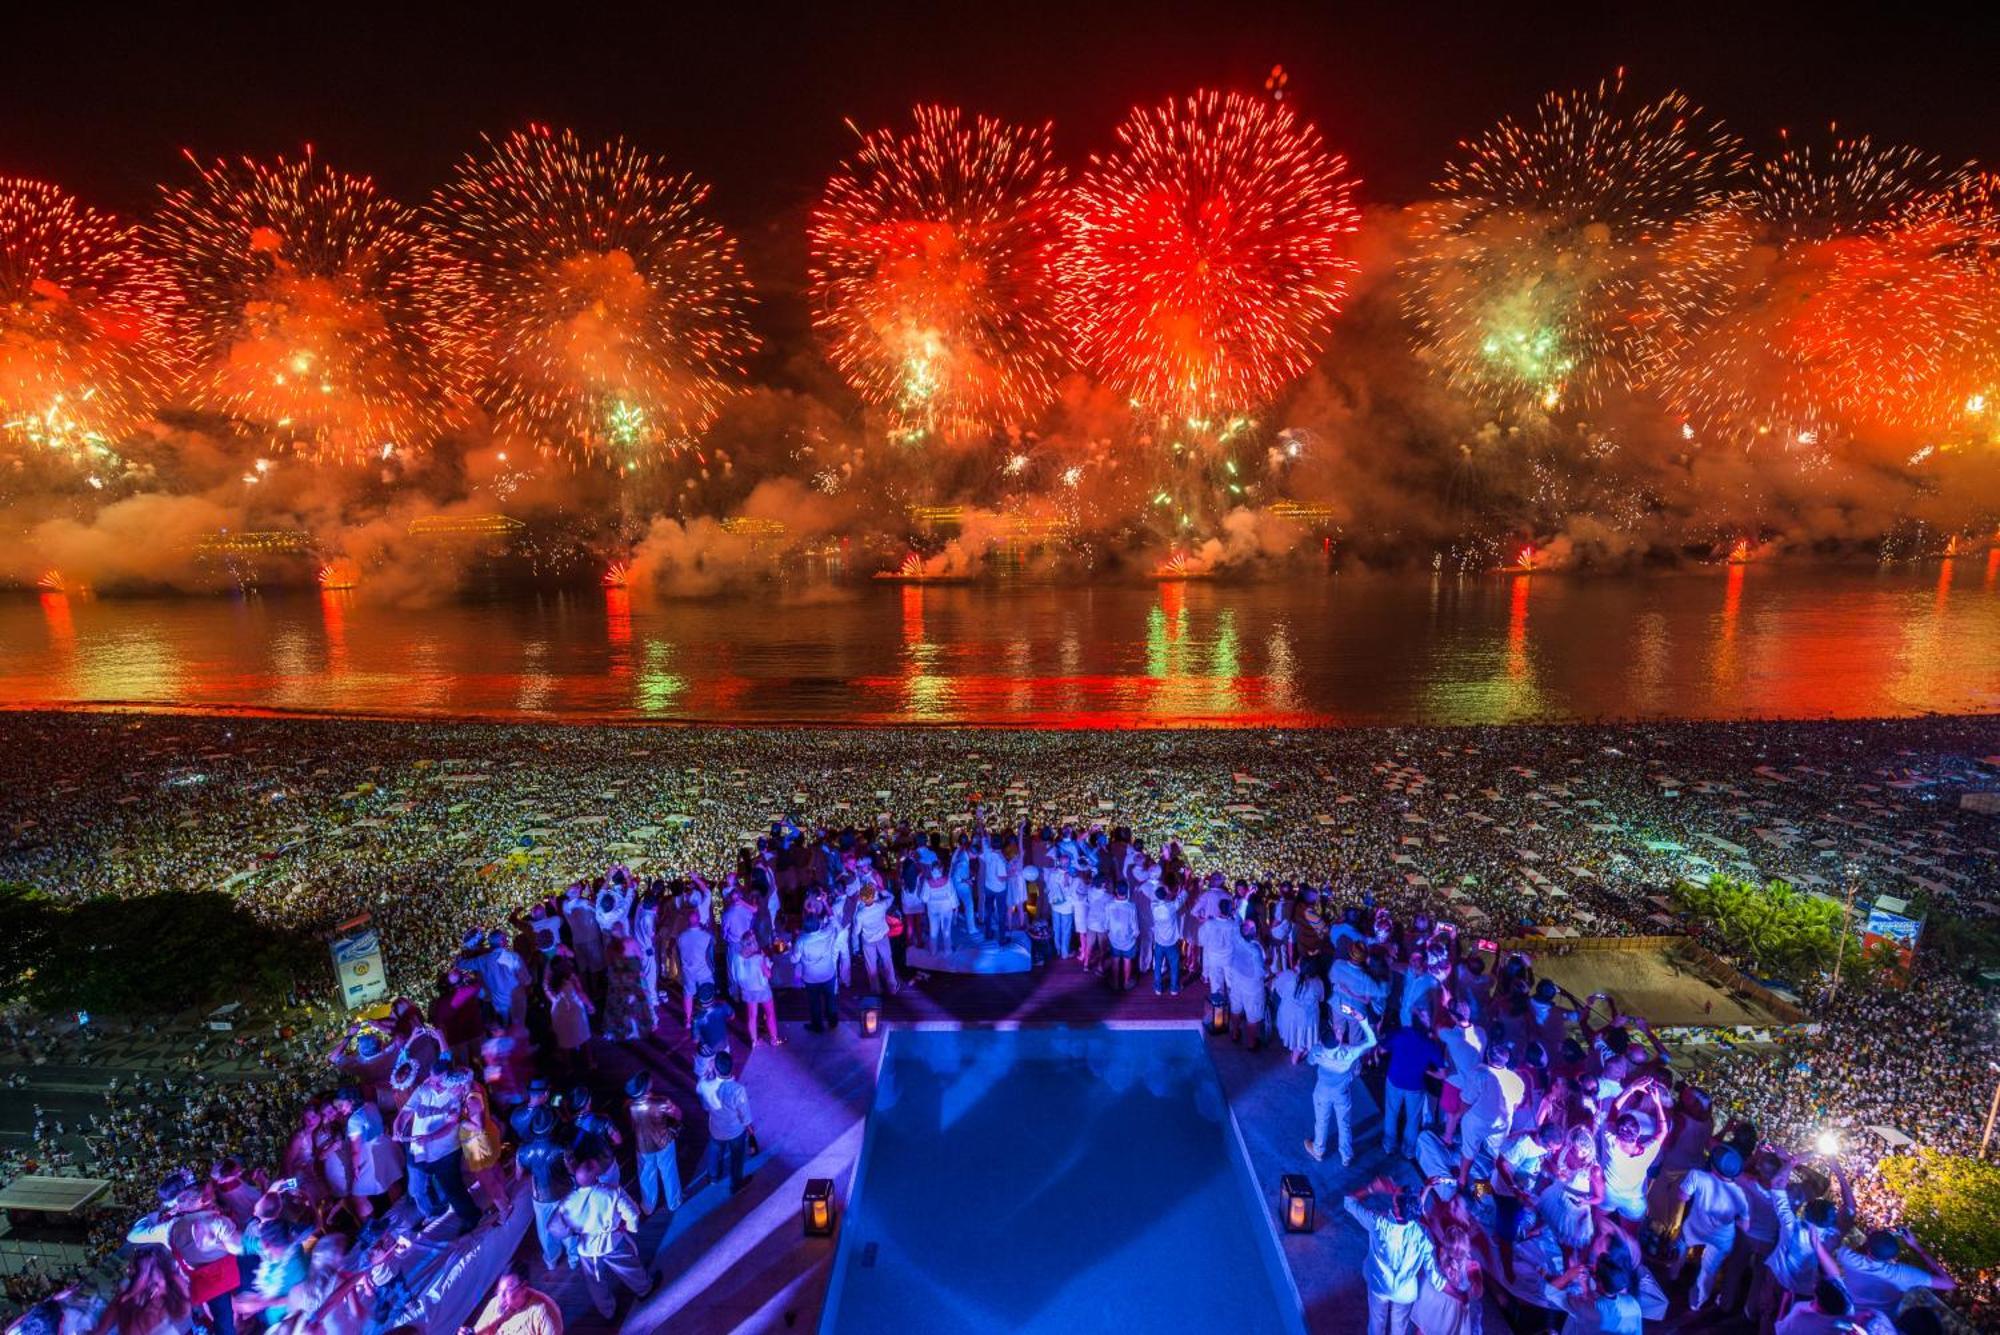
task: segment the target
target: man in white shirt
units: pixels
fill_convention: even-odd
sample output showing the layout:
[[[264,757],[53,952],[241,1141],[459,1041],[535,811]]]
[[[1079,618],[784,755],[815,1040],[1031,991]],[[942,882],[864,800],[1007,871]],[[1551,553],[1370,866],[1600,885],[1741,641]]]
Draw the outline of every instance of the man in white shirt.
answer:
[[[1604,1130],[1600,1134],[1599,1157],[1605,1184],[1604,1208],[1634,1222],[1645,1218],[1647,1175],[1662,1149],[1668,1131],[1663,1098],[1657,1081],[1650,1078],[1624,1092],[1613,1104]],[[1642,1110],[1637,1106],[1641,1099],[1648,1100],[1649,1108]]]
[[[738,973],[737,962],[741,954],[741,942],[744,935],[754,929],[756,912],[741,888],[732,884],[728,899],[721,916],[721,930],[726,952],[725,964],[728,980],[725,986],[730,995],[741,999],[742,991],[737,981]]]
[[[714,1074],[697,1082],[696,1091],[707,1112],[710,1137],[709,1181],[720,1181],[726,1166],[732,1195],[747,1183],[746,1161],[754,1127],[747,1089],[733,1077],[733,1059],[728,1052],[720,1052],[714,1059]]]
[[[838,933],[833,925],[824,918],[813,916],[804,921],[804,929],[794,943],[793,957],[800,981],[807,993],[809,1005],[808,1032],[819,1033],[830,1031],[838,1026],[836,995],[838,960],[842,952]]]
[[[564,1327],[559,1308],[551,1298],[529,1286],[521,1270],[515,1268],[502,1275],[492,1296],[471,1324],[472,1335],[562,1335]]]
[[[1490,1044],[1465,1091],[1466,1108],[1460,1123],[1460,1153],[1463,1166],[1475,1176],[1485,1177],[1511,1127],[1515,1113],[1525,1097],[1525,1081],[1512,1070],[1513,1043],[1503,1040]]]
[[[1214,915],[1198,919],[1197,944],[1201,953],[1202,976],[1212,994],[1221,996],[1226,1003],[1228,992],[1228,975],[1237,935],[1237,928],[1232,901],[1224,896],[1217,900]]]
[[[1418,1296],[1421,1275],[1435,1261],[1431,1241],[1413,1214],[1405,1193],[1389,1178],[1378,1178],[1345,1199],[1346,1210],[1370,1237],[1363,1273],[1368,1295],[1368,1335],[1404,1335],[1411,1327],[1411,1313]]]
[[[1228,975],[1233,1042],[1241,1042],[1247,1031],[1250,1051],[1260,1050],[1267,1010],[1268,970],[1265,950],[1258,937],[1256,922],[1244,921],[1240,926],[1230,959]]]
[[[1700,1248],[1701,1254],[1697,1277],[1689,1295],[1689,1311],[1699,1311],[1714,1292],[1715,1279],[1736,1243],[1738,1230],[1749,1211],[1748,1201],[1738,1181],[1743,1165],[1741,1153],[1730,1146],[1718,1146],[1710,1155],[1708,1169],[1689,1169],[1677,1190],[1686,1207],[1676,1245],[1673,1272],[1677,1277],[1691,1249]]]
[[[448,1049],[435,1057],[431,1075],[417,1088],[396,1118],[394,1135],[406,1147],[410,1194],[427,1220],[436,1219],[449,1209],[469,1231],[482,1217],[465,1184],[459,1134],[472,1084],[469,1074],[458,1069]]]
[[[1155,886],[1150,911],[1155,995],[1161,995],[1170,987],[1172,995],[1179,996],[1181,981],[1181,935],[1180,912],[1184,897],[1181,892]]]
[[[651,1280],[640,1260],[634,1236],[642,1220],[637,1206],[621,1188],[603,1183],[604,1164],[594,1159],[583,1159],[574,1165],[575,1188],[564,1199],[552,1223],[552,1231],[560,1238],[574,1240],[576,1262],[583,1273],[593,1303],[602,1317],[613,1317],[617,1299],[610,1283],[615,1280],[641,1297],[651,1288]]]
[[[1135,960],[1140,934],[1139,916],[1128,889],[1121,885],[1114,890],[1112,899],[1106,909],[1106,934],[1111,953],[1113,986],[1116,991],[1128,990],[1132,986]]]
[[[1360,1058],[1376,1045],[1376,1033],[1365,1015],[1343,1006],[1349,1017],[1358,1027],[1362,1036],[1359,1041],[1330,1047],[1315,1045],[1308,1054],[1308,1062],[1317,1068],[1313,1097],[1314,1135],[1306,1144],[1307,1153],[1316,1161],[1324,1160],[1329,1122],[1336,1122],[1340,1155],[1343,1165],[1351,1165],[1353,1160],[1351,1096]]]
[[[1939,1266],[1907,1228],[1899,1232],[1878,1230],[1868,1234],[1860,1251],[1844,1246],[1836,1253],[1837,1275],[1857,1307],[1867,1308],[1893,1316],[1899,1309],[1906,1293],[1919,1287],[1949,1292],[1957,1287],[1956,1281]],[[1922,1264],[1913,1266],[1898,1259],[1905,1243]]]
[[[892,994],[898,989],[890,947],[889,902],[877,885],[871,881],[863,886],[855,913],[854,933],[871,988],[885,994]]]
[[[676,950],[680,962],[684,1007],[684,1023],[691,1028],[696,995],[701,984],[714,984],[713,955],[713,936],[698,913],[691,910],[687,916],[687,925],[679,934],[676,941]]]

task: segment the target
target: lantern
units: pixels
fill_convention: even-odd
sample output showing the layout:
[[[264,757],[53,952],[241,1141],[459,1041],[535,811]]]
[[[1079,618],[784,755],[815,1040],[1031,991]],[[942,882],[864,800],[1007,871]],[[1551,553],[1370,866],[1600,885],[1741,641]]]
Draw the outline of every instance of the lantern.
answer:
[[[833,1180],[828,1178],[813,1178],[808,1180],[802,1196],[802,1212],[804,1232],[807,1237],[831,1237],[834,1231]]]
[[[881,1021],[881,997],[869,995],[863,997],[861,1003],[862,1007],[861,1030],[864,1037],[873,1037],[878,1033]]]
[[[1229,1011],[1226,993],[1215,991],[1208,996],[1208,1027],[1210,1032],[1219,1035],[1229,1031]]]
[[[1309,1179],[1299,1174],[1284,1174],[1280,1180],[1280,1195],[1284,1231],[1288,1233],[1309,1233],[1313,1231],[1315,1220],[1315,1195]]]

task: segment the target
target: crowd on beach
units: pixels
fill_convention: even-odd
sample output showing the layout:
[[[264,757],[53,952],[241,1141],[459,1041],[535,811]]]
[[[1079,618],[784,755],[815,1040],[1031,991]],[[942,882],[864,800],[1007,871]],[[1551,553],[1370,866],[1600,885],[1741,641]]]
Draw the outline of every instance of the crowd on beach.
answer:
[[[495,1227],[517,1195],[534,1214],[533,1269],[504,1281],[487,1325],[520,1332],[561,1323],[536,1277],[573,1267],[602,1311],[654,1281],[637,1226],[697,1185],[729,1191],[757,1162],[743,1069],[757,1043],[781,1041],[772,988],[802,984],[812,1031],[852,1018],[852,993],[905,985],[908,948],[1018,932],[1058,967],[1099,970],[1109,985],[1222,995],[1235,1035],[1312,1069],[1315,1157],[1354,1149],[1338,1088],[1360,1080],[1400,1128],[1390,1148],[1419,1165],[1420,1192],[1385,1173],[1352,1206],[1398,1283],[1386,1284],[1380,1319],[1429,1332],[1470,1328],[1483,1290],[1602,1329],[1700,1297],[1702,1313],[1828,1310],[1817,1282],[1886,1264],[1948,1282],[1894,1234],[1860,1233],[1844,1199],[1813,1254],[1817,1280],[1771,1286],[1760,1258],[1780,1194],[1819,1217],[1855,1166],[1793,1158],[1828,1123],[1899,1126],[1922,1143],[1963,1151],[1977,1136],[1991,1021],[1963,985],[1929,973],[1908,993],[1847,992],[1811,1034],[1712,1063],[1697,1082],[1609,998],[1549,997],[1530,960],[1477,950],[1478,936],[1650,933],[1672,878],[1741,862],[1809,884],[1857,876],[1916,878],[1939,906],[1968,909],[1993,890],[1991,833],[1948,803],[1994,747],[1972,722],[1418,730],[1343,735],[673,732],[23,716],[5,721],[25,762],[7,784],[0,876],[79,897],[225,885],[273,920],[319,927],[364,910],[381,926],[396,977],[436,981],[375,1023],[267,1041],[268,1079],[226,1089],[191,1072],[116,1089],[88,1138],[101,1168],[127,1182],[178,1159],[149,1223],[116,1239],[129,1262],[100,1328],[172,1331],[223,1319],[287,1330],[383,1329],[396,1308],[397,1240]],[[680,1034],[697,1108],[648,1088],[601,1088],[598,1055],[666,1030]],[[1654,1142],[1639,1216],[1593,1183]],[[1715,1212],[1678,1193],[1689,1178],[1750,1202],[1725,1248]],[[1967,1069],[1941,1068],[1891,1038],[1891,1025],[1962,1049]],[[38,1133],[40,1163],[60,1169],[79,1152]],[[1862,1181],[1861,1217],[1892,1223]]]

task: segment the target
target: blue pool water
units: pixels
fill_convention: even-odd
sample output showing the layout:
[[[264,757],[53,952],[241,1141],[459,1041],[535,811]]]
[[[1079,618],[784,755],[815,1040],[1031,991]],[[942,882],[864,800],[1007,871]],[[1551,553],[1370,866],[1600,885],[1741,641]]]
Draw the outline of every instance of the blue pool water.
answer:
[[[821,1330],[826,1335],[874,1335],[879,1332],[1226,1332],[1231,1335],[1305,1331],[1299,1301],[1273,1232],[1274,1193],[1254,1183],[1213,1064],[1196,1029],[891,1032],[840,1237]]]

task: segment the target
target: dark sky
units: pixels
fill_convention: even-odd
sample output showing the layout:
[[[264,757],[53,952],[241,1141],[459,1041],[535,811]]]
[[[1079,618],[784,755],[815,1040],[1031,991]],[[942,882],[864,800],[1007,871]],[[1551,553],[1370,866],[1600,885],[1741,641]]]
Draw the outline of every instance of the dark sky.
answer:
[[[180,155],[274,157],[313,143],[323,162],[375,177],[389,194],[420,204],[486,131],[501,135],[531,120],[574,129],[590,142],[620,135],[714,187],[710,207],[741,236],[765,347],[749,370],[757,383],[830,392],[837,378],[811,338],[804,294],[804,217],[828,175],[856,143],[844,117],[867,129],[904,124],[913,103],[935,100],[1019,121],[1054,121],[1056,150],[1072,167],[1107,147],[1128,110],[1207,87],[1258,93],[1274,63],[1288,70],[1290,100],[1355,166],[1363,205],[1420,199],[1458,143],[1510,114],[1527,116],[1545,91],[1591,86],[1623,65],[1635,99],[1682,89],[1761,151],[1785,128],[1809,132],[1830,120],[1886,143],[1911,143],[1956,164],[1975,158],[2000,165],[2000,98],[1994,90],[2000,21],[1968,22],[1958,15],[1994,5],[1907,0],[1869,5],[1738,0],[1297,0],[937,0],[901,6],[842,0],[782,6],[755,0],[660,0],[618,8],[595,0],[468,4],[350,0],[0,0],[0,174],[54,181],[100,206],[138,215],[193,174]]]
[[[1,26],[11,50],[0,100],[0,172],[54,179],[100,204],[136,211],[150,203],[155,182],[183,177],[178,151],[271,155],[311,141],[329,162],[374,175],[395,194],[418,200],[480,133],[538,118],[602,137],[618,131],[715,185],[718,212],[750,233],[794,220],[851,141],[842,116],[873,127],[921,100],[942,99],[1020,119],[1054,119],[1059,150],[1073,161],[1103,144],[1128,106],[1209,85],[1257,90],[1274,62],[1287,67],[1293,100],[1355,161],[1368,199],[1407,199],[1420,192],[1457,140],[1556,86],[1593,82],[1622,63],[1641,94],[1679,85],[1759,145],[1779,128],[1827,121],[1922,145],[1951,159],[2000,158],[2000,121],[1991,87],[1993,38],[1937,15],[1953,6],[1892,5],[1849,20],[1837,6],[1522,3],[1463,6],[1408,0],[1281,5],[936,3],[907,9],[823,0],[798,15],[745,0],[697,5],[662,0],[627,18],[587,3],[467,8],[411,2],[389,10],[325,0],[313,6],[224,6],[23,4]]]

